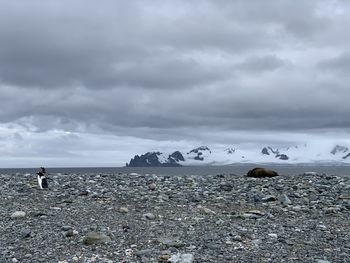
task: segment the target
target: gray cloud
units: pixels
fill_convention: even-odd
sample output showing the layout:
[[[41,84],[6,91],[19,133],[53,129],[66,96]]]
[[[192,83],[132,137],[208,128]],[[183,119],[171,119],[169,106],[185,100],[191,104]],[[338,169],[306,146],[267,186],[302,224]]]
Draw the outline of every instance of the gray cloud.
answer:
[[[335,57],[321,61],[318,65],[320,69],[328,70],[333,71],[337,71],[341,73],[343,73],[347,75],[350,69],[350,54],[348,53],[343,53],[343,54],[335,56]]]
[[[241,141],[256,141],[248,135],[265,132],[296,133],[302,131],[310,134],[320,130],[346,130],[350,128],[348,117],[350,95],[348,91],[350,59],[347,51],[350,41],[347,32],[349,4],[345,1],[289,1],[285,0],[255,1],[216,1],[212,0],[178,1],[107,1],[35,1],[18,4],[14,2],[0,1],[0,125],[14,125],[12,145],[30,141],[31,136],[23,136],[19,129],[31,133],[49,136],[39,148],[51,156],[77,155],[73,148],[90,148],[83,141],[93,135],[96,142],[101,138],[101,148],[108,136],[128,136],[130,145],[133,138],[146,147],[155,142],[164,142],[189,140],[200,143],[206,140],[214,142],[230,143],[229,135],[238,132],[247,133],[247,138],[239,137]],[[53,131],[79,133],[78,137],[71,135],[55,138]],[[68,142],[73,146],[61,152],[54,147]],[[11,152],[10,144],[3,143],[3,152]]]

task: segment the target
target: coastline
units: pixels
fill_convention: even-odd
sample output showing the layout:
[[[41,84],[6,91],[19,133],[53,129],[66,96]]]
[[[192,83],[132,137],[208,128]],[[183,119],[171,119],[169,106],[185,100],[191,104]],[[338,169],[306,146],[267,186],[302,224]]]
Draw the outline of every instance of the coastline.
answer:
[[[350,176],[350,165],[334,163],[332,164],[312,164],[312,163],[296,165],[295,164],[257,163],[238,163],[236,164],[228,165],[210,166],[206,165],[200,166],[163,167],[85,167],[49,167],[48,172],[52,174],[60,173],[61,174],[76,174],[80,175],[89,174],[116,174],[120,173],[125,174],[134,173],[154,175],[214,175],[222,173],[227,174],[245,175],[247,171],[256,167],[263,167],[275,170],[279,173],[285,175],[294,175],[301,174],[312,171],[322,174],[326,174],[344,176]],[[9,174],[13,175],[30,174],[34,174],[37,172],[37,168],[0,168],[0,174]]]

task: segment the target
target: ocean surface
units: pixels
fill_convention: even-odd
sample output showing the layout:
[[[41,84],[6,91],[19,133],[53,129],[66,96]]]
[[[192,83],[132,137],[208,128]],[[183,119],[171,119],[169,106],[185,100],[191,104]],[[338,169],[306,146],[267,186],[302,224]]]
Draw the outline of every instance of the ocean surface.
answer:
[[[46,167],[48,173],[51,174],[57,173],[66,174],[88,174],[86,173],[105,174],[132,173],[166,175],[205,175],[228,174],[244,175],[251,169],[255,167],[262,167],[272,169],[283,175],[295,175],[313,171],[319,173],[325,173],[331,175],[343,175],[350,176],[350,166],[342,165],[267,165],[245,164],[238,164],[240,165],[220,166],[202,166],[180,167],[86,167],[56,168]],[[29,173],[34,174],[40,170],[37,168],[0,168],[0,174],[22,174]]]

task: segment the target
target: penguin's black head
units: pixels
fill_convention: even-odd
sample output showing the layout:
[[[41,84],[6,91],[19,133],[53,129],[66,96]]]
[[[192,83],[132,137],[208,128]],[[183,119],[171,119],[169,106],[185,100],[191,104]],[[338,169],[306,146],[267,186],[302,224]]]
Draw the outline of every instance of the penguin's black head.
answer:
[[[37,172],[39,173],[35,173],[41,177],[42,176],[43,176],[45,175],[41,172]]]

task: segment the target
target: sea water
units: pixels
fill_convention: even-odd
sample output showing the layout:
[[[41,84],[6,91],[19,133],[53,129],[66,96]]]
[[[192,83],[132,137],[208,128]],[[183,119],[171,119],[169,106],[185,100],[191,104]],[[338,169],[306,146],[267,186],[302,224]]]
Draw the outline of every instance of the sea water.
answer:
[[[238,165],[222,166],[199,166],[177,167],[62,167],[58,168],[52,167],[46,167],[48,173],[51,174],[59,173],[64,174],[84,174],[88,173],[103,174],[134,173],[145,174],[168,175],[172,176],[175,175],[208,175],[227,174],[244,175],[251,169],[255,167],[262,167],[272,169],[283,175],[295,175],[302,174],[306,172],[316,172],[320,174],[339,175],[350,175],[350,166],[344,165],[300,165],[278,165],[270,164],[272,165],[242,164],[236,164]],[[40,168],[0,168],[0,174],[27,174],[25,173],[35,174]]]

